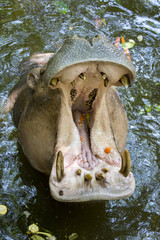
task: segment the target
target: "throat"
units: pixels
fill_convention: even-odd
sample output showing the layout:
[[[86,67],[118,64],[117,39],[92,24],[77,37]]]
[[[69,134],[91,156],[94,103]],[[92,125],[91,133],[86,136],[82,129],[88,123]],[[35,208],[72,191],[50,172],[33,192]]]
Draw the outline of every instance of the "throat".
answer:
[[[86,116],[86,114],[82,114],[80,111],[77,111],[73,112],[73,117],[76,125],[79,132],[80,139],[81,143],[81,152],[77,157],[77,162],[80,167],[87,169],[92,169],[98,164],[98,160],[94,154],[92,153],[90,141],[90,130],[88,124],[89,126],[89,121]]]

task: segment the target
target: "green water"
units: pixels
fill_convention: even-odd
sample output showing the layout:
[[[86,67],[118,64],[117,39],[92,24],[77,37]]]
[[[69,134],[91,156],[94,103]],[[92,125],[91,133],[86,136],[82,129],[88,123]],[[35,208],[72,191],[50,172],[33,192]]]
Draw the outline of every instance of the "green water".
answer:
[[[0,239],[11,240],[19,240],[28,239],[26,232],[30,224],[38,222],[41,231],[48,230],[59,239],[64,239],[74,232],[78,234],[80,240],[143,239],[160,239],[160,113],[155,107],[160,104],[160,0],[127,1],[121,0],[113,1],[109,0],[89,1],[64,1],[68,9],[66,15],[60,12],[51,0],[14,0],[0,0],[0,24],[1,28],[0,39],[0,58],[1,64],[0,73],[0,112],[0,204],[7,205],[8,213],[0,219]],[[130,152],[132,160],[132,168],[136,181],[136,187],[134,195],[130,198],[117,201],[109,201],[96,203],[76,204],[59,203],[53,200],[50,196],[47,177],[31,168],[17,143],[17,134],[10,115],[3,115],[3,109],[8,93],[18,79],[17,69],[20,61],[31,54],[37,52],[56,52],[66,38],[75,34],[88,39],[96,35],[98,32],[113,40],[118,36],[124,35],[126,40],[133,39],[136,43],[135,47],[130,50],[132,59],[136,68],[137,76],[133,86],[127,90],[120,89],[120,94],[127,112],[129,120],[129,130],[127,147]],[[96,29],[95,24],[95,18],[105,19],[106,24]],[[143,40],[139,43],[137,35],[143,35]],[[29,217],[25,216],[26,211],[30,213]],[[147,111],[150,106],[152,111]]]

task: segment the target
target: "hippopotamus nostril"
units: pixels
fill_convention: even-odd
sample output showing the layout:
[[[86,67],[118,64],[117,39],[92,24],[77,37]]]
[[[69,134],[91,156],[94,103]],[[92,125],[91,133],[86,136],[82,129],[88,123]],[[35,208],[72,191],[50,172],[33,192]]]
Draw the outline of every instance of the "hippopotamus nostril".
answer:
[[[63,196],[64,192],[63,194],[63,190],[60,190],[59,192],[59,196]]]

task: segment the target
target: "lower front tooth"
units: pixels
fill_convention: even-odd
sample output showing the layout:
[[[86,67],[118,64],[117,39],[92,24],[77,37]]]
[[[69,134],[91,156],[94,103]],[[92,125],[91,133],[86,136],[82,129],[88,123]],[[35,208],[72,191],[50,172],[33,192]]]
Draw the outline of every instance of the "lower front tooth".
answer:
[[[104,174],[102,173],[95,173],[95,178],[98,180],[103,180],[104,178]]]
[[[86,182],[87,181],[91,181],[92,179],[92,175],[90,174],[86,174],[85,177]]]

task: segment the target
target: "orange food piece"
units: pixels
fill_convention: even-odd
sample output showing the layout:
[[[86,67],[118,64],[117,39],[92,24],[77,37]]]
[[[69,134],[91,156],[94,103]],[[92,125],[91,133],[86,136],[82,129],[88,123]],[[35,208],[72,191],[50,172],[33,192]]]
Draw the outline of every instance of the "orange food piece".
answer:
[[[127,56],[131,62],[132,62],[129,50],[126,48],[124,48],[124,51]],[[121,39],[121,43],[124,44],[125,42],[124,36],[122,36]]]
[[[121,37],[121,42],[122,44],[126,42],[125,41],[124,36]]]
[[[83,165],[85,162],[86,161],[83,161]]]
[[[80,118],[80,122],[84,121],[84,118],[83,113]]]
[[[107,154],[109,154],[111,150],[111,147],[106,147],[108,148],[105,148],[104,152]]]
[[[82,141],[82,137],[80,135],[80,141]]]

